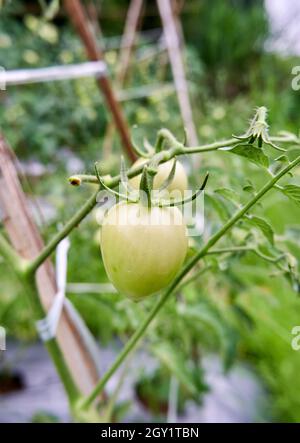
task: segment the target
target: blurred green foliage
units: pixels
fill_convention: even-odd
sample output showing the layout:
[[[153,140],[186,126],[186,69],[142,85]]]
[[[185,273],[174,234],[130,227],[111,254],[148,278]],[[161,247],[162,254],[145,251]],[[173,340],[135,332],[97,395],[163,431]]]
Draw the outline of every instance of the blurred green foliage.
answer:
[[[230,0],[226,2],[219,0],[212,2],[203,0],[191,3],[190,7],[194,12],[187,17],[186,36],[187,40],[193,44],[197,51],[202,62],[206,68],[207,83],[216,94],[231,97],[244,90],[249,88],[249,78],[248,73],[249,69],[255,69],[260,63],[264,55],[263,47],[268,33],[268,23],[262,0],[254,0],[246,1]]]
[[[217,263],[212,257],[206,261],[212,269],[186,287],[183,294],[173,298],[160,315],[147,338],[150,351],[160,362],[164,372],[176,374],[185,395],[196,398],[195,392],[202,394],[205,385],[199,359],[203,351],[220,351],[223,357],[224,369],[228,369],[236,357],[250,361],[264,380],[272,397],[272,409],[267,416],[286,421],[300,421],[299,389],[300,353],[293,351],[290,344],[292,327],[299,324],[300,300],[283,276],[271,276],[272,270],[258,257],[246,254],[230,261],[226,257]],[[184,53],[195,119],[200,141],[205,143],[243,132],[255,106],[264,105],[270,109],[269,120],[272,134],[283,128],[298,133],[300,94],[290,89],[291,67],[297,62],[294,58],[266,52],[264,46],[268,33],[268,21],[261,1],[221,1],[188,1],[182,15],[187,46]],[[81,172],[92,172],[94,160],[104,159],[108,172],[115,173],[121,151],[119,139],[114,136],[108,153],[102,153],[105,131],[110,118],[93,79],[81,79],[72,81],[13,87],[0,94],[0,126],[21,160],[35,159],[45,164],[49,172],[37,180],[29,179],[31,188],[24,182],[24,189],[32,197],[33,193],[51,204],[55,210],[55,217],[45,221],[41,229],[46,240],[69,218],[91,192],[90,186],[76,190],[67,187],[66,177],[71,173],[59,154],[65,146],[84,161]],[[0,63],[7,69],[15,69],[85,61],[85,55],[81,43],[62,16],[46,22],[39,13],[33,14],[25,9],[25,15],[18,15],[9,3],[1,10]],[[116,294],[72,294],[68,295],[101,343],[106,345],[117,335],[123,342],[134,331],[153,303],[153,297],[138,306]],[[163,93],[159,90],[151,97],[125,102],[123,108],[130,126],[139,125],[132,133],[140,141],[145,135],[153,142],[157,129],[164,125],[181,137],[183,130],[176,97],[172,92]],[[107,282],[100,256],[94,212],[72,233],[68,267],[68,282]],[[200,174],[209,169],[211,173],[209,189],[232,187],[240,192],[242,201],[248,197],[243,187],[250,179],[254,187],[261,185],[267,176],[256,167],[239,158],[220,151],[218,155],[203,155]],[[35,338],[30,312],[22,293],[22,287],[4,263],[0,262],[1,285],[0,290],[0,324],[6,327],[10,335],[24,340]],[[300,209],[273,192],[256,211],[256,215],[263,216],[274,228],[276,237],[282,237],[282,248],[292,248],[296,257],[300,260],[299,237],[290,235],[283,238],[284,228],[290,226],[290,234],[299,223]],[[132,88],[171,81],[171,72],[161,56],[135,63],[126,86]],[[122,32],[126,1],[115,0],[104,5],[103,29],[106,36]],[[208,232],[215,230],[228,215],[231,205],[220,196],[217,204],[211,199],[206,199],[206,224]],[[116,50],[108,50],[105,58],[113,77],[116,68],[118,54]],[[160,21],[149,4],[145,27],[158,26]],[[145,44],[137,54],[155,47],[151,44]],[[254,232],[252,240],[261,242],[260,233]],[[293,182],[299,184],[299,172],[295,172]],[[198,183],[199,177],[190,176],[191,183]],[[43,416],[37,416],[34,421],[44,421]],[[24,2],[18,2],[19,8],[24,8]]]

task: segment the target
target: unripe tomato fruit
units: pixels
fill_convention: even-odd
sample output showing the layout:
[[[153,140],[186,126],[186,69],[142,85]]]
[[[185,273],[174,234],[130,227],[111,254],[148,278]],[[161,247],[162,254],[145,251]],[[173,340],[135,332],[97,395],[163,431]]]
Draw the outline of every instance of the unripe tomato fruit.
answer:
[[[156,207],[148,208],[139,203],[131,203],[121,202],[112,207],[108,212],[103,221],[100,241],[103,261],[108,276],[118,291],[133,300],[138,301],[151,294],[155,293],[164,288],[171,282],[181,267],[186,256],[188,244],[187,231],[182,215],[179,209],[175,207],[166,207],[162,208]]]
[[[173,179],[169,186],[165,189],[170,192],[179,190],[183,197],[185,191],[188,189],[188,181],[186,173],[184,168],[182,164],[177,160],[175,174]],[[157,190],[163,183],[167,178],[171,171],[173,164],[173,159],[159,165],[157,174],[155,175],[153,185],[153,189]],[[129,180],[131,184],[135,189],[139,189],[141,177],[141,175],[138,175]],[[146,162],[147,160],[143,158],[139,158],[134,164],[133,166],[139,166]]]

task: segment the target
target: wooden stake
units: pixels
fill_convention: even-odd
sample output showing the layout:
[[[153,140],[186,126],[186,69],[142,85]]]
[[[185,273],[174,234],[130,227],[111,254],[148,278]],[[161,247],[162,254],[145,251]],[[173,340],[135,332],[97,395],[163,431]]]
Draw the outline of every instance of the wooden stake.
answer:
[[[12,159],[13,155],[3,136],[0,133],[0,205],[4,212],[4,224],[12,245],[21,256],[28,259],[34,258],[41,250],[43,246],[43,242],[28,207],[25,195],[20,184],[15,166]],[[99,376],[95,360],[96,356],[90,354],[83,337],[82,332],[74,322],[71,312],[64,308],[60,320],[57,331],[57,340],[65,359],[67,365],[80,391],[85,395],[89,394],[98,380]],[[36,281],[39,294],[42,303],[46,311],[51,307],[57,290],[53,265],[49,259],[38,269],[36,276]]]
[[[143,0],[131,0],[126,19],[124,31],[121,43],[120,53],[118,63],[117,78],[117,82],[118,86],[122,87],[124,85],[128,71],[130,60],[136,37],[136,34],[140,20],[143,4]]]
[[[99,60],[103,60],[103,55],[98,46],[81,3],[80,0],[64,0],[64,4],[67,11],[74,26],[82,40],[88,56],[90,60],[94,61]],[[103,94],[114,119],[115,124],[120,134],[124,149],[127,153],[129,158],[133,161],[137,158],[132,148],[129,131],[120,107],[116,99],[110,83],[108,79],[104,77],[98,78],[98,84]]]
[[[98,10],[93,0],[90,0],[87,5],[87,10],[89,18],[94,30],[95,34],[98,38],[102,38],[102,31],[100,26],[98,14]]]
[[[156,0],[161,18],[164,31],[164,38],[165,38],[172,70],[181,113],[184,124],[187,131],[188,143],[192,146],[196,146],[199,144],[197,135],[193,120],[192,110],[188,93],[188,89],[182,57],[177,29],[170,0]]]
[[[134,45],[136,38],[136,34],[141,16],[142,9],[143,5],[143,0],[131,0],[131,2],[127,13],[124,31],[121,42],[120,49],[117,71],[116,80],[117,87],[122,88],[125,82],[128,72],[131,57]],[[109,123],[107,126],[104,138],[103,145],[103,150],[107,158],[111,151],[114,132],[112,123]]]

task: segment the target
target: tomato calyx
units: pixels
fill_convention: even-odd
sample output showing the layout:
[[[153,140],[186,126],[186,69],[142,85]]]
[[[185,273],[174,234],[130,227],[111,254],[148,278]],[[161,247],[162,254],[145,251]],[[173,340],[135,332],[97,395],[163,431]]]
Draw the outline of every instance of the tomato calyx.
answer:
[[[192,202],[194,200],[202,193],[206,186],[209,177],[209,173],[207,172],[201,185],[191,196],[181,200],[175,201],[167,201],[159,200],[158,205],[159,207],[163,207],[170,206],[168,207],[179,206],[184,205],[184,204]]]
[[[167,143],[178,150],[178,153],[182,151],[182,149],[186,146],[187,140],[187,131],[185,127],[184,132],[183,141],[181,142],[175,138],[175,137],[167,128],[161,128],[158,132],[154,146],[150,143],[148,139],[144,137],[143,142],[143,147],[142,149],[136,141],[135,141],[133,137],[131,139],[132,147],[135,152],[138,156],[142,158],[149,159],[154,156],[154,155],[163,151],[166,143]]]
[[[140,203],[144,206],[151,208],[152,206],[167,207],[181,206],[194,200],[202,193],[206,186],[210,174],[207,172],[202,183],[195,193],[185,199],[173,200],[174,199],[166,200],[162,199],[159,194],[167,188],[174,178],[176,170],[176,158],[174,158],[173,165],[169,174],[155,194],[159,196],[153,199],[153,184],[154,178],[157,173],[159,164],[162,158],[159,154],[153,157],[149,164],[146,164],[143,169],[139,190],[135,190],[129,183],[127,172],[125,165],[124,158],[121,158],[120,179],[122,185],[126,193],[121,193],[110,188],[106,185],[102,176],[100,175],[99,170],[98,162],[95,163],[95,170],[98,181],[102,188],[121,199],[131,203]]]
[[[262,148],[262,144],[266,144],[279,151],[284,152],[287,150],[278,146],[271,141],[268,130],[269,126],[266,120],[267,116],[267,108],[263,106],[258,108],[257,108],[256,112],[253,118],[250,123],[249,127],[245,134],[239,136],[233,135],[233,137],[242,142],[252,145],[257,140],[258,148]]]

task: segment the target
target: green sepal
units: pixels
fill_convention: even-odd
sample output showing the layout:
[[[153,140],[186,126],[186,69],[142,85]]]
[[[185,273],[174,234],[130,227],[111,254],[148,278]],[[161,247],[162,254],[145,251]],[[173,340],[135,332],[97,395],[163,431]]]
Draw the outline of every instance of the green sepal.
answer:
[[[140,200],[143,205],[149,207],[150,209],[151,205],[151,195],[153,187],[153,181],[154,175],[150,173],[149,172],[148,167],[146,164],[143,169],[142,175],[140,183]]]
[[[98,167],[97,164],[99,162],[96,162],[95,165],[95,172],[100,185],[100,186],[108,192],[120,198],[133,203],[137,203],[138,200],[133,198],[128,195],[120,193],[108,187],[104,182],[104,181],[99,173]]]
[[[120,176],[122,186],[123,186],[127,193],[133,193],[136,191],[130,184],[128,178],[126,166],[125,161],[123,156],[121,156]]]
[[[190,197],[177,201],[168,201],[166,202],[162,201],[158,201],[158,206],[161,207],[167,207],[167,206],[171,207],[176,206],[180,206],[193,201],[194,200],[202,193],[205,188],[209,177],[209,173],[207,171],[207,173],[202,184],[194,194]]]

